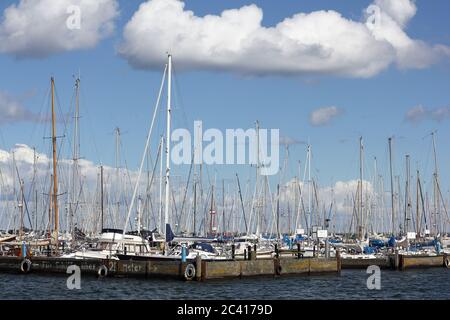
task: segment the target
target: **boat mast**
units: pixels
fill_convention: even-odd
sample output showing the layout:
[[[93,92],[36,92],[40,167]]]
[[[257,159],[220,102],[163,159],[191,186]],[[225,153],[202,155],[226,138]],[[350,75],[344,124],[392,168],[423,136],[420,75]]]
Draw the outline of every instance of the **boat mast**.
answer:
[[[409,226],[409,221],[411,217],[411,204],[410,183],[410,156],[406,154],[406,185],[405,195],[406,197],[405,202],[405,206],[404,227],[404,233],[407,234]]]
[[[75,82],[76,98],[75,110],[74,121],[75,119],[74,128],[73,156],[72,179],[72,194],[71,199],[69,202],[70,227],[70,232],[74,235],[74,224],[73,220],[74,216],[74,204],[76,208],[77,207],[76,203],[78,202],[77,195],[78,197],[77,184],[78,165],[80,144],[79,139],[79,94],[80,80],[78,77]]]
[[[431,226],[434,227],[434,232],[436,236],[439,232],[438,227],[438,216],[440,208],[439,196],[438,191],[438,171],[437,158],[436,151],[435,136],[435,132],[430,133],[432,137],[433,153],[434,162],[433,185],[433,192],[434,190],[433,199],[433,203],[434,209],[433,211],[434,221],[431,222]]]
[[[360,176],[359,183],[359,194],[358,211],[359,215],[358,224],[358,237],[361,241],[363,239],[364,233],[363,228],[364,230],[363,219],[363,140],[362,135],[359,140],[360,147],[359,158],[360,158],[359,165]]]
[[[225,235],[225,186],[224,179],[222,179],[222,233],[224,237]]]
[[[100,168],[100,180],[101,202],[101,232],[103,231],[104,227],[104,191],[103,172],[103,165],[101,165]]]
[[[391,136],[388,140],[389,146],[389,152],[390,170],[390,174],[391,194],[391,208],[392,226],[392,235],[395,235],[395,217],[394,198],[394,189],[393,176],[392,157],[392,139]]]
[[[166,145],[165,153],[166,155],[166,164],[165,187],[165,201],[164,224],[166,229],[165,234],[168,226],[169,221],[170,201],[170,144],[171,136],[170,138],[171,132],[171,95],[172,61],[172,57],[169,53],[168,58],[168,65],[167,100],[167,122]],[[169,251],[165,250],[166,254]]]
[[[51,96],[52,104],[52,136],[53,158],[53,195],[54,217],[54,236],[57,249],[58,247],[58,243],[59,221],[59,211],[57,198],[58,196],[58,190],[57,167],[57,152],[56,147],[57,149],[56,141],[57,137],[56,136],[56,121],[54,99],[54,79],[52,76],[51,81],[51,92],[52,98]]]

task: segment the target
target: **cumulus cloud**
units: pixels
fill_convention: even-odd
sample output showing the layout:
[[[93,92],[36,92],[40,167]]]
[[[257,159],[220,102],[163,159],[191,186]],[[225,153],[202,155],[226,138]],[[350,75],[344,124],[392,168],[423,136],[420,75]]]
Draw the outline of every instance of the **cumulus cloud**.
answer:
[[[405,120],[409,121],[410,122],[417,123],[423,120],[427,117],[428,112],[427,111],[422,105],[418,105],[418,106],[412,108],[407,111],[405,115]]]
[[[419,105],[408,110],[405,115],[405,120],[416,124],[420,122],[425,120],[430,119],[437,122],[441,122],[445,120],[450,118],[450,107],[446,106],[438,108],[430,109],[432,108],[426,108],[421,105]]]
[[[30,111],[26,109],[18,99],[5,92],[0,91],[0,124],[11,123],[15,122],[28,121],[35,121],[38,119],[37,115]]]
[[[286,146],[293,145],[302,144],[306,144],[306,142],[304,141],[293,138],[286,136],[281,136],[279,140],[279,144],[282,145],[288,145]]]
[[[439,122],[447,119],[450,118],[450,107],[446,106],[448,107],[443,107],[435,109],[431,111],[431,115],[432,119]]]
[[[311,125],[316,126],[321,126],[329,124],[333,119],[340,115],[344,112],[344,110],[335,106],[331,106],[329,107],[325,107],[317,109],[310,113],[309,121]]]
[[[20,0],[19,4],[13,4],[6,8],[0,21],[0,53],[7,53],[19,57],[41,58],[56,53],[80,49],[92,48],[102,39],[110,35],[114,29],[114,19],[118,14],[118,4],[116,0],[100,0],[96,1],[86,0]],[[80,15],[80,28],[68,28],[67,23],[75,12],[70,10],[72,6],[78,6]]]
[[[409,20],[417,13],[417,8],[414,1],[406,0],[375,0],[374,4],[382,10],[388,15],[402,27],[405,27]]]
[[[396,1],[376,0],[379,16],[374,27],[370,14],[366,16],[367,21],[355,21],[346,18],[336,11],[324,10],[307,13],[298,13],[281,21],[273,27],[262,26],[263,13],[262,9],[253,4],[236,9],[226,10],[219,15],[196,16],[194,12],[185,9],[185,4],[179,0],[150,0],[142,4],[125,27],[123,34],[123,40],[118,49],[119,54],[137,69],[160,69],[165,59],[165,52],[172,52],[178,69],[200,69],[230,71],[242,74],[264,75],[269,74],[291,75],[312,74],[329,74],[356,77],[372,77],[394,63],[403,68],[423,68],[437,61],[440,56],[450,54],[449,48],[444,46],[430,46],[422,41],[409,38],[404,29],[407,22],[414,16],[416,9],[414,2],[407,0]]]

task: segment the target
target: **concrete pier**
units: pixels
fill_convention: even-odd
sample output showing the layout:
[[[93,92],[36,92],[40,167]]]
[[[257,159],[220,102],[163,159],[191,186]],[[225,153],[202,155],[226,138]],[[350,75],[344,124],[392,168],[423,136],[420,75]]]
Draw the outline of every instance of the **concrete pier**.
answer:
[[[436,267],[450,267],[449,257],[446,255],[428,256],[392,254],[383,258],[369,259],[363,259],[341,258],[338,253],[336,258],[310,258],[282,256],[271,258],[260,258],[249,256],[254,259],[240,260],[202,260],[199,256],[195,259],[184,262],[180,260],[156,259],[145,261],[126,260],[78,259],[72,259],[53,257],[20,257],[0,256],[0,272],[9,272],[26,274],[31,273],[43,273],[66,274],[68,266],[77,265],[80,269],[82,274],[86,275],[116,277],[169,278],[201,281],[213,279],[250,277],[259,276],[307,275],[325,273],[338,273],[343,269],[359,268],[364,269],[371,265],[376,265],[382,268],[386,268],[402,270],[413,268]]]

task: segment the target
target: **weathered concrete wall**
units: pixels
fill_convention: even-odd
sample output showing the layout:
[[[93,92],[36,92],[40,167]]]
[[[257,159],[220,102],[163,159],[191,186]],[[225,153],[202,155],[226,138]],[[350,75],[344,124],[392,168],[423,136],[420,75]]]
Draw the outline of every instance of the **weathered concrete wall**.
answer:
[[[262,260],[244,261],[240,261],[241,276],[247,276],[268,275],[273,275],[274,273],[274,263],[273,259],[260,259]]]
[[[387,258],[365,259],[360,259],[342,258],[341,261],[341,268],[344,269],[365,269],[370,266],[372,265],[376,265],[380,267],[382,269],[386,269],[393,268],[392,262],[391,261],[389,257],[385,257]]]
[[[244,261],[202,261],[202,280],[211,279],[215,279],[229,277],[239,277],[241,274],[241,266],[240,262]]]
[[[160,261],[156,260],[157,261],[150,261],[146,262],[147,264],[147,268],[148,276],[167,276],[176,277],[180,276],[181,272],[180,267],[181,269],[181,262],[179,261],[168,260],[164,261]]]
[[[89,274],[97,274],[98,270],[103,263],[100,259],[81,260],[75,259],[67,259],[52,257],[31,257],[25,258],[32,262],[29,272],[60,273],[67,273],[67,268],[71,265],[76,265],[80,267],[81,272]],[[21,273],[20,267],[24,258],[20,257],[0,257],[0,270]]]
[[[315,258],[311,258],[310,261],[310,273],[315,273],[334,272],[338,272],[338,264],[336,259],[331,259]]]
[[[442,255],[436,256],[410,256],[400,255],[400,268],[403,269],[413,268],[430,267],[442,267],[444,262],[443,257]]]
[[[313,258],[296,259],[288,258],[281,258],[280,261],[281,270],[281,274],[305,274],[316,273],[335,272],[339,271],[338,263],[337,259]]]
[[[310,270],[310,258],[300,259],[285,258],[281,257],[279,260],[279,263],[281,267],[281,271],[280,274],[308,274]]]

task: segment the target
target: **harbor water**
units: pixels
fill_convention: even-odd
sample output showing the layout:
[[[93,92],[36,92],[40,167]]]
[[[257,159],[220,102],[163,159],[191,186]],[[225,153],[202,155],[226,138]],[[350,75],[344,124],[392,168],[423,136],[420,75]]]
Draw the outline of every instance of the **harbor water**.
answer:
[[[369,290],[367,286],[367,280],[371,275],[364,270],[342,270],[340,275],[333,274],[327,275],[305,276],[262,277],[208,281],[204,282],[171,280],[122,278],[96,278],[91,276],[81,277],[81,289],[68,290],[66,282],[68,276],[60,275],[46,275],[30,274],[26,275],[12,274],[0,274],[0,299],[86,299],[90,300],[103,299],[208,299],[269,299],[273,300],[284,299],[415,299],[423,300],[434,299],[450,299],[450,272],[444,268],[425,269],[402,271],[381,270],[381,288]]]

